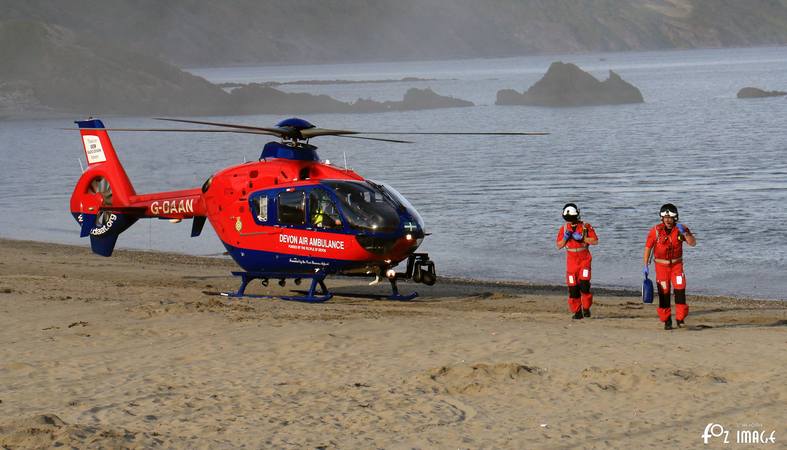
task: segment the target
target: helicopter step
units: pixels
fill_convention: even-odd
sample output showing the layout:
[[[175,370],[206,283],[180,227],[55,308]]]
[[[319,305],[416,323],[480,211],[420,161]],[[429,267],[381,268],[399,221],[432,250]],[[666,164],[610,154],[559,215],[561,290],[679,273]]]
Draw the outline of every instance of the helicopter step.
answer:
[[[318,271],[311,275],[275,272],[255,272],[233,271],[232,274],[241,278],[241,284],[238,290],[234,292],[222,292],[221,295],[234,298],[246,297],[253,298],[277,298],[290,301],[295,301],[311,303],[322,303],[331,299],[334,295],[328,291],[323,279],[328,275],[323,271]],[[256,279],[262,280],[262,285],[267,286],[269,279],[280,279],[279,283],[283,286],[286,278],[294,278],[296,284],[300,284],[300,280],[304,278],[311,278],[311,285],[305,296],[278,296],[246,294],[245,289],[250,282]],[[315,295],[318,285],[322,294]]]

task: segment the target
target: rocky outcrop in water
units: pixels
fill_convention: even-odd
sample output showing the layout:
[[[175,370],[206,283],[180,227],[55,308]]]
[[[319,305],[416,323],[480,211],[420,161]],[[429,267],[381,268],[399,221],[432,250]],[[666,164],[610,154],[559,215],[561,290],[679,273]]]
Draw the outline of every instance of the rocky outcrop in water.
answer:
[[[428,88],[424,89],[411,88],[404,95],[402,101],[390,101],[380,102],[369,99],[359,99],[352,103],[342,102],[326,95],[316,95],[305,93],[285,93],[265,85],[254,83],[235,89],[231,92],[232,102],[232,110],[237,114],[282,113],[367,113],[460,107],[473,106],[472,102],[440,95]]]
[[[392,101],[380,102],[369,99],[359,99],[351,105],[352,112],[361,113],[431,109],[473,106],[472,102],[452,97],[438,95],[432,90],[428,88],[424,89],[411,88],[405,94],[402,101]]]
[[[766,91],[758,88],[752,87],[744,87],[738,91],[737,96],[738,99],[757,98],[770,97],[783,96],[787,95],[787,92],[779,91]]]
[[[459,107],[473,106],[473,103],[465,100],[439,95],[429,88],[423,89],[411,88],[405,94],[402,102],[397,105],[399,110],[414,110]]]
[[[625,81],[617,74],[610,70],[609,78],[602,82],[572,63],[553,62],[550,66],[546,74],[525,92],[521,94],[511,88],[498,91],[496,105],[521,105],[559,107],[640,103],[644,101],[641,93],[638,88]]]
[[[287,113],[343,113],[350,112],[350,105],[332,98],[326,95],[314,95],[306,93],[286,93],[262,84],[252,83],[233,90],[230,94],[229,110],[234,111],[234,114]]]

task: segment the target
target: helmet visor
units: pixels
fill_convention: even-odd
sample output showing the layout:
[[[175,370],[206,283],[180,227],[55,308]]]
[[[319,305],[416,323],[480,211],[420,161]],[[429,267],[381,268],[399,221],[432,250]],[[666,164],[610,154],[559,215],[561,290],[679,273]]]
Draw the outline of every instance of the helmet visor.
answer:
[[[663,218],[664,217],[669,217],[674,218],[678,216],[679,215],[675,212],[667,210],[660,212],[660,216]]]

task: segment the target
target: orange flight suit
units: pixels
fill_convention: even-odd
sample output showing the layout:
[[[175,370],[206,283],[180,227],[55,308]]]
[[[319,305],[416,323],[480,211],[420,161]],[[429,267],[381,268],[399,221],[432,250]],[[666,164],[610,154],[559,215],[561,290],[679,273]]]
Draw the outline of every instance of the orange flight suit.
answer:
[[[656,310],[662,323],[671,319],[670,292],[674,288],[675,294],[676,320],[684,321],[689,312],[689,308],[685,301],[686,278],[683,267],[682,256],[682,247],[684,239],[676,226],[668,232],[664,224],[660,223],[651,228],[647,238],[645,246],[652,249],[656,272],[656,281],[659,294],[659,306]],[[687,226],[685,231],[690,232]]]
[[[582,309],[589,310],[592,304],[593,296],[590,290],[590,283],[592,272],[591,267],[592,257],[587,243],[570,238],[564,247],[567,253],[566,266],[566,282],[569,289],[568,305],[571,312],[576,313]],[[584,238],[598,239],[596,233],[590,224],[579,221],[574,224],[567,222],[558,229],[557,242],[562,242],[565,230],[572,232],[578,231],[583,233]]]

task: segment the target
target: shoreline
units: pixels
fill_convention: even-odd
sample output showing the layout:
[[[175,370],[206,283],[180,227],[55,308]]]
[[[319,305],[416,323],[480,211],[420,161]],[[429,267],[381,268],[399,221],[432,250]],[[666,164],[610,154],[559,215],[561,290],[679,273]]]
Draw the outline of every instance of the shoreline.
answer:
[[[0,239],[0,447],[21,448],[196,448],[694,448],[708,423],[717,423],[732,431],[743,426],[787,438],[783,406],[787,400],[783,375],[787,354],[781,350],[787,337],[787,302],[688,297],[691,311],[684,328],[664,331],[652,305],[644,305],[638,296],[597,294],[590,319],[571,320],[563,288],[457,280],[430,287],[401,282],[400,291],[418,290],[422,296],[406,302],[373,298],[389,292],[388,285],[370,286],[353,278],[337,278],[328,284],[335,298],[320,304],[216,296],[213,292],[237,289],[232,260],[143,251],[119,251],[111,259],[92,255],[88,247]],[[281,295],[289,291],[272,282],[267,288],[256,283],[254,293]]]
[[[507,289],[521,289],[528,293],[540,293],[554,295],[564,295],[567,287],[561,284],[554,284],[531,282],[526,280],[494,279],[473,278],[457,276],[443,276],[438,274],[438,283],[461,286],[493,287]],[[113,256],[107,259],[111,259],[122,253],[145,255],[157,255],[163,258],[170,257],[178,261],[189,258],[208,261],[224,261],[231,270],[243,270],[227,255],[192,255],[185,253],[147,249],[119,248]],[[783,299],[751,296],[740,296],[725,294],[709,294],[700,293],[687,295],[687,299],[700,299],[734,301],[746,301],[787,302],[787,298]],[[629,287],[612,285],[601,285],[593,283],[593,294],[614,297],[641,297],[640,291]],[[34,247],[44,245],[51,245],[87,251],[92,256],[103,258],[97,255],[93,255],[88,244],[84,246],[80,245],[4,237],[0,237],[0,247],[6,241],[10,243],[22,244],[27,243]],[[347,284],[347,280],[354,280],[361,284],[362,277],[347,277],[339,275],[331,275],[325,280],[346,280],[341,284]],[[403,280],[402,283],[406,283],[416,286],[424,286]],[[236,280],[231,274],[227,272],[227,279]],[[658,301],[654,292],[654,302]]]

